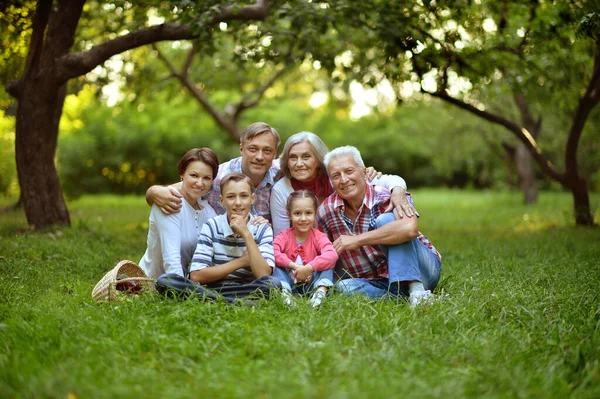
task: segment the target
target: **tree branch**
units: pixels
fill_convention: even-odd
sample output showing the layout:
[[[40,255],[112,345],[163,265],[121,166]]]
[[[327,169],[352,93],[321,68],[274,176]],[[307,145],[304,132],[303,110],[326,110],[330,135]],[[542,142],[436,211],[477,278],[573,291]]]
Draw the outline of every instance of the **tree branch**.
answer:
[[[144,28],[138,30],[105,42],[94,47],[87,51],[73,53],[60,57],[57,64],[56,77],[61,81],[80,76],[90,71],[114,55],[145,45],[160,41],[193,39],[196,35],[189,24],[180,24],[168,22],[163,24]],[[240,7],[226,6],[210,21],[209,26],[225,21],[236,20],[242,21],[263,20],[267,17],[270,6],[269,0],[257,0],[256,4]]]
[[[27,77],[32,71],[34,67],[39,61],[39,54],[41,54],[44,43],[44,39],[45,33],[52,7],[52,0],[42,0],[38,2],[33,19],[32,26],[32,33],[26,60],[24,71],[19,79],[12,81],[7,84],[7,92],[16,99],[20,99],[22,91],[22,79]]]
[[[548,175],[554,179],[566,185],[565,175],[556,170],[554,166],[543,154],[536,141],[526,129],[519,126],[513,122],[506,119],[499,115],[483,110],[481,110],[459,99],[453,97],[444,92],[429,92],[422,89],[422,92],[429,94],[440,99],[456,106],[488,121],[502,126],[514,134],[520,141],[524,143],[538,164],[544,171]]]
[[[199,41],[195,40],[192,43],[192,47],[188,53],[185,61],[181,71],[182,76],[183,76],[187,77],[195,56],[198,51],[198,42]]]
[[[291,63],[287,63],[284,67],[275,73],[266,83],[252,91],[248,93],[244,94],[243,98],[234,106],[233,116],[234,120],[237,120],[242,112],[247,109],[255,106],[259,103],[267,89],[272,86],[275,82],[291,69],[292,65]]]
[[[514,94],[513,98],[520,112],[522,124],[528,130],[535,139],[537,139],[540,131],[541,123],[541,116],[536,121],[532,114],[524,96],[520,94]]]
[[[236,124],[226,115],[213,106],[204,94],[188,76],[187,69],[178,73],[175,67],[162,53],[155,44],[152,44],[153,48],[157,51],[159,59],[167,66],[172,76],[176,77],[181,83],[200,104],[211,117],[236,141],[239,141],[239,130]]]

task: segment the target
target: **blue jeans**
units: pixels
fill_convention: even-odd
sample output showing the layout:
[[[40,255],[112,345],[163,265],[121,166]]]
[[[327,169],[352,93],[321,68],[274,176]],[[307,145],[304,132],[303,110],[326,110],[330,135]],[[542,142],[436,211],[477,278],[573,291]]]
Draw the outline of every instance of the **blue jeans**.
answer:
[[[330,287],[333,286],[333,274],[334,270],[333,268],[321,271],[313,272],[311,280],[306,284],[302,283],[298,284],[294,284],[294,280],[288,270],[280,267],[275,267],[273,271],[273,277],[279,279],[283,288],[293,292],[294,293],[299,293],[303,294],[311,291],[320,286]]]
[[[194,295],[201,299],[212,301],[222,299],[233,304],[237,298],[243,298],[256,293],[268,298],[276,291],[281,290],[281,285],[278,279],[271,276],[263,276],[251,282],[241,284],[219,285],[219,283],[213,284],[209,288],[199,283],[175,274],[162,274],[157,278],[156,287],[159,293],[175,296],[187,296]]]
[[[335,289],[346,295],[363,295],[377,299],[393,294],[398,294],[397,290],[398,284],[393,283],[416,281],[421,281],[426,290],[433,290],[439,282],[441,274],[441,261],[421,241],[416,238],[407,242],[394,245],[381,245],[386,255],[388,263],[388,279],[375,280],[360,278],[347,278],[336,282]],[[379,216],[376,221],[376,227],[378,228],[395,220],[394,213],[386,213]],[[394,290],[389,290],[393,284]]]

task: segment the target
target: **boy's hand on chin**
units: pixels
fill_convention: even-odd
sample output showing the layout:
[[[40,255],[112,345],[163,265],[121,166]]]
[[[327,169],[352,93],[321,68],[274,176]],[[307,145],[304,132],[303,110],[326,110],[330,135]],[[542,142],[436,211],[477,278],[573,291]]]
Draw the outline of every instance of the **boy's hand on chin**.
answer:
[[[233,232],[242,236],[247,232],[249,231],[247,227],[246,220],[239,215],[232,215],[230,219],[230,226]]]

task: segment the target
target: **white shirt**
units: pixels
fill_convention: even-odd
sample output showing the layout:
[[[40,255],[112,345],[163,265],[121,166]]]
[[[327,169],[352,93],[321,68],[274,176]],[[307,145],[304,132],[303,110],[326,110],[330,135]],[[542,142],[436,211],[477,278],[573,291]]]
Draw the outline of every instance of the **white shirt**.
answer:
[[[149,277],[155,278],[165,273],[172,273],[182,276],[186,276],[199,238],[201,229],[205,222],[217,214],[206,200],[199,200],[198,204],[204,209],[200,210],[195,209],[184,199],[180,212],[170,215],[163,214],[156,205],[152,206],[150,217],[146,251],[139,264]]]
[[[277,182],[276,182],[271,191],[270,207],[272,220],[273,232],[275,237],[280,232],[290,227],[290,223],[286,208],[287,200],[289,196],[294,190],[291,184],[291,179],[284,177]],[[382,175],[381,178],[372,180],[367,183],[384,187],[391,191],[392,188],[399,186],[407,189],[406,183],[402,177],[394,175]]]

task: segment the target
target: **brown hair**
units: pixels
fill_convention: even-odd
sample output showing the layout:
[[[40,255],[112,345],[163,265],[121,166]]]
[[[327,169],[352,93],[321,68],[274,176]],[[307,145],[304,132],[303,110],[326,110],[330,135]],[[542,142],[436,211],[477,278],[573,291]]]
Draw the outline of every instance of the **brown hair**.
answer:
[[[183,175],[188,166],[191,162],[198,161],[202,162],[210,166],[212,170],[213,181],[216,177],[218,172],[219,164],[218,158],[216,153],[212,150],[208,148],[204,147],[202,148],[195,148],[188,151],[185,154],[180,160],[178,164],[178,169],[179,175]]]
[[[275,151],[277,151],[279,147],[281,140],[278,132],[272,127],[266,123],[262,122],[255,122],[247,127],[241,132],[240,137],[240,144],[245,144],[243,143],[261,134],[267,133],[272,135],[275,140]]]
[[[314,193],[308,190],[299,190],[292,192],[289,196],[287,200],[286,209],[288,213],[291,213],[291,210],[294,200],[305,198],[311,199],[313,203],[315,211],[317,210],[318,206],[318,202],[317,198]]]
[[[220,182],[220,187],[221,193],[222,195],[224,191],[224,187],[230,182],[234,182],[245,181],[249,186],[252,193],[254,192],[254,185],[249,177],[242,173],[237,172],[233,172],[223,177]]]

